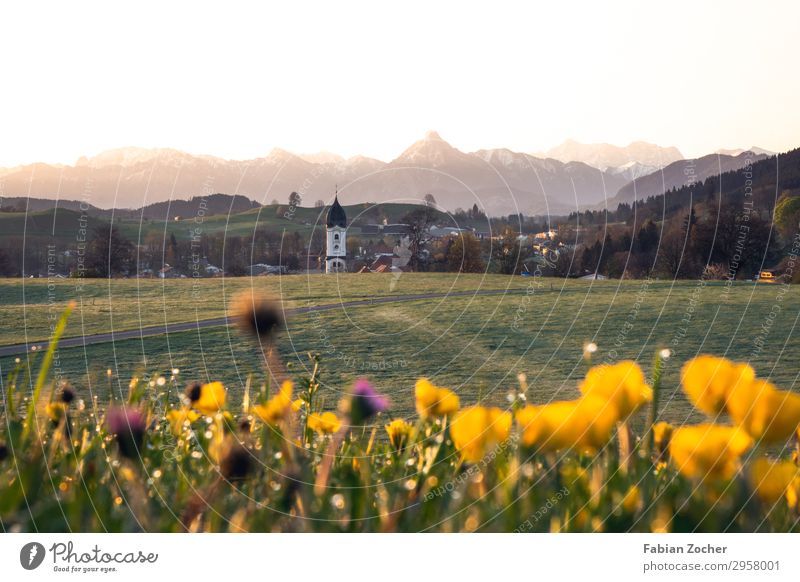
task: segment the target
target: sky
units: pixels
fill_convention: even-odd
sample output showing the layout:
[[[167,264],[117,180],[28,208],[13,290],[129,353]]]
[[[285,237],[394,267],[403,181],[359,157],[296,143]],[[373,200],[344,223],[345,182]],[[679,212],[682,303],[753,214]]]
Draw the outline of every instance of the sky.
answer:
[[[200,2],[43,2],[21,1],[0,3],[0,168],[36,161],[73,164],[79,157],[122,146],[169,147],[231,159],[260,158],[276,147],[299,153],[326,151],[391,160],[431,129],[462,151],[501,147],[534,154],[568,139],[624,145],[636,139],[679,148],[685,156],[698,156],[723,148],[758,146],[780,152],[800,145],[800,117],[795,110],[800,96],[795,28],[800,19],[799,2],[498,2],[282,2],[278,3]]]

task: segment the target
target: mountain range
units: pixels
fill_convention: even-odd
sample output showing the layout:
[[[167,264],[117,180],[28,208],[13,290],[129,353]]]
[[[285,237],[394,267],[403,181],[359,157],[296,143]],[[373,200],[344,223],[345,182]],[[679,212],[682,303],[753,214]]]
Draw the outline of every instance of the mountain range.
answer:
[[[608,200],[605,207],[615,210],[620,203],[630,203],[636,200],[642,200],[652,196],[656,196],[672,189],[696,183],[701,183],[708,178],[727,172],[737,170],[768,157],[765,153],[757,154],[752,151],[745,151],[736,155],[712,154],[695,159],[675,161],[661,170],[639,177],[622,187],[614,197]],[[597,208],[601,208],[605,205],[598,205]]]
[[[640,141],[634,142],[626,146],[617,146],[605,143],[585,144],[569,139],[560,144],[548,150],[540,155],[563,161],[580,161],[602,170],[620,168],[634,164],[646,167],[655,168],[663,167],[673,162],[685,158],[676,147],[664,147]]]
[[[605,206],[616,208],[616,200],[628,201],[634,189],[640,198],[660,188],[684,185],[679,169],[666,171],[682,159],[680,151],[638,141],[625,147],[569,141],[540,156],[503,149],[491,149],[465,153],[451,146],[435,132],[429,132],[389,163],[359,155],[346,159],[333,153],[299,154],[275,148],[265,157],[237,161],[202,155],[194,155],[172,149],[119,148],[90,158],[82,157],[73,166],[38,163],[0,170],[0,190],[4,196],[79,200],[100,208],[134,209],[161,202],[222,193],[240,195],[258,203],[285,202],[292,191],[300,192],[303,206],[311,206],[317,201],[330,202],[337,187],[342,203],[383,202],[421,202],[425,194],[432,194],[441,208],[449,210],[477,205],[490,215],[513,214],[565,214],[576,209]],[[743,156],[713,155],[722,171],[741,167]],[[708,163],[708,171],[714,171],[714,163]]]

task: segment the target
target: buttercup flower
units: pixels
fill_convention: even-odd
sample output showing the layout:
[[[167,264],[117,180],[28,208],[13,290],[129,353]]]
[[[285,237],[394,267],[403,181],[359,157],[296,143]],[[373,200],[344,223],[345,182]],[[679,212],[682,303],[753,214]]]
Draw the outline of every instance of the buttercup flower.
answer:
[[[738,384],[728,393],[727,410],[731,418],[756,440],[766,443],[781,443],[789,439],[796,431],[800,422],[800,394],[777,390],[773,384],[763,380],[758,380],[747,384]]]
[[[536,446],[544,451],[556,451],[569,448],[592,452],[601,448],[609,441],[613,429],[618,419],[616,408],[601,397],[593,396],[585,396],[576,400],[552,402],[541,406],[528,406],[518,411],[516,419],[522,430],[522,443],[527,446]]]
[[[672,460],[682,474],[688,477],[703,479],[727,479],[733,476],[737,468],[739,457],[753,446],[753,441],[747,433],[739,428],[709,424],[694,425],[674,429],[670,440],[669,451]]]
[[[198,419],[200,415],[192,409],[186,408],[181,408],[179,409],[171,409],[166,415],[166,420],[170,423],[172,430],[175,435],[178,435],[182,433],[186,425],[192,423]]]
[[[396,451],[400,451],[404,449],[408,442],[413,431],[413,426],[402,419],[396,419],[385,425],[385,429],[389,437],[390,442]]]
[[[705,355],[701,355],[691,360],[684,365],[681,373],[681,380],[684,391],[696,407],[708,415],[715,416],[723,412],[730,392],[737,386],[746,386],[755,380],[755,371],[749,365],[733,363],[728,359]]]
[[[642,405],[652,400],[652,388],[646,384],[641,368],[634,361],[623,361],[613,365],[603,364],[590,369],[580,387],[581,394],[594,396],[604,399],[615,407],[620,420],[624,420],[634,412]]]
[[[67,406],[62,402],[54,402],[48,403],[45,407],[45,411],[48,417],[53,424],[58,424],[61,420],[67,416]]]
[[[202,414],[211,415],[219,411],[225,405],[226,399],[226,390],[223,384],[217,381],[205,384],[201,384],[197,382],[190,383],[185,390],[185,394],[190,406]]]
[[[641,499],[641,494],[638,485],[632,485],[625,494],[622,500],[622,506],[625,511],[629,513],[634,513],[640,505]]]
[[[790,461],[772,461],[762,457],[754,460],[750,468],[750,476],[751,482],[757,494],[765,503],[774,504],[785,496],[790,506],[795,507],[797,500],[797,487],[800,474],[796,465]]]
[[[293,405],[292,398],[293,385],[291,381],[284,381],[281,386],[278,394],[273,397],[265,404],[260,404],[253,407],[252,412],[262,421],[268,424],[275,425],[287,416]]]
[[[667,451],[674,427],[671,424],[661,421],[654,424],[652,430],[653,430],[654,442],[656,450],[661,457]]]
[[[338,432],[341,427],[341,422],[335,414],[331,412],[326,412],[322,413],[313,413],[308,416],[307,422],[310,429],[320,434],[332,434]]]
[[[450,427],[450,435],[455,446],[461,454],[464,460],[474,462],[481,460],[491,449],[508,438],[512,421],[512,415],[497,408],[490,408],[479,406],[473,406],[462,410],[454,418]]]
[[[442,416],[456,412],[459,407],[459,397],[449,389],[435,386],[427,378],[421,378],[416,382],[415,387],[416,407],[418,414],[423,417],[427,417],[431,416],[436,417]]]
[[[360,425],[373,416],[388,409],[389,402],[387,398],[377,392],[372,384],[365,379],[359,379],[354,384],[349,400],[344,407],[349,414],[353,425]]]
[[[132,459],[137,458],[142,447],[147,423],[145,413],[140,409],[122,406],[111,406],[106,413],[106,423],[108,432],[116,437],[120,454],[125,457]]]

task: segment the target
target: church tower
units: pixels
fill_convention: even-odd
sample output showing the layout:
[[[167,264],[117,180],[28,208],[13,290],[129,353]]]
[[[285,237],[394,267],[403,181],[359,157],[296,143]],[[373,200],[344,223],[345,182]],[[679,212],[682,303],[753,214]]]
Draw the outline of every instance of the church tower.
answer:
[[[327,216],[326,273],[346,272],[346,233],[347,221],[345,211],[338,201],[338,192],[334,201],[330,207]]]

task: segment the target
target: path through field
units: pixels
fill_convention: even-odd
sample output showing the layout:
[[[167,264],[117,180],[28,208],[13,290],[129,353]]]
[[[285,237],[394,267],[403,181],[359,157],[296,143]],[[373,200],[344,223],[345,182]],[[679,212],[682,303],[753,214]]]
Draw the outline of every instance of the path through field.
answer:
[[[73,337],[62,339],[59,344],[60,348],[76,347],[121,340],[136,339],[165,334],[197,330],[212,327],[231,325],[233,321],[226,316],[221,317],[185,322],[143,327],[138,329],[132,329]],[[330,304],[285,309],[285,315],[292,315],[306,313],[328,311],[339,308],[345,308],[376,305],[386,303],[455,297],[481,296],[513,293],[521,291],[518,289],[495,289],[491,290],[459,291],[447,293],[427,293],[375,298],[366,300],[348,301]],[[33,347],[38,347],[46,345],[41,342],[33,342],[4,346],[0,346],[0,357],[26,353]]]

